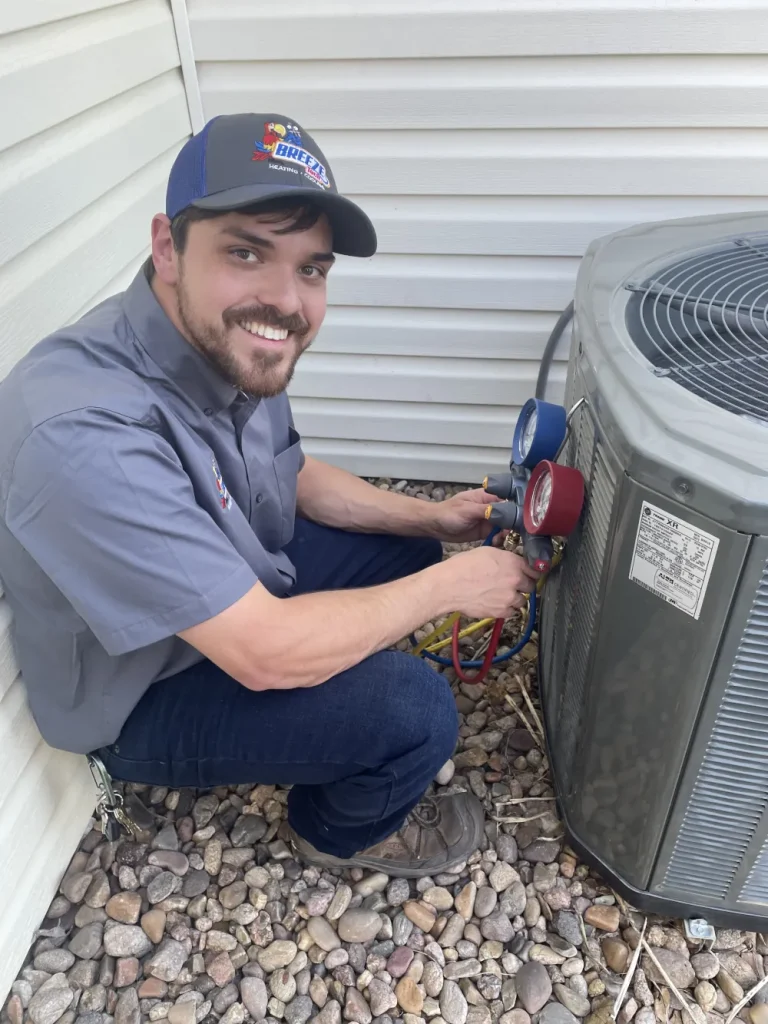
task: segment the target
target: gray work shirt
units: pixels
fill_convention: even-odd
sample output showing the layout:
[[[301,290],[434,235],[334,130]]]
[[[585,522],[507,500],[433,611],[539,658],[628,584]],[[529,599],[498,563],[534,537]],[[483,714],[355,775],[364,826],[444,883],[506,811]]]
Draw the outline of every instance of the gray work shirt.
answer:
[[[294,568],[282,549],[293,535],[297,478],[304,459],[286,395],[262,401],[250,399],[222,379],[174,327],[153,295],[144,267],[125,293],[108,299],[77,322],[42,340],[18,363],[0,385],[0,573],[14,617],[15,645],[33,716],[44,738],[53,746],[83,753],[114,742],[129,714],[150,685],[201,660],[200,653],[174,635],[223,611],[259,581],[275,596],[285,596],[294,582]]]

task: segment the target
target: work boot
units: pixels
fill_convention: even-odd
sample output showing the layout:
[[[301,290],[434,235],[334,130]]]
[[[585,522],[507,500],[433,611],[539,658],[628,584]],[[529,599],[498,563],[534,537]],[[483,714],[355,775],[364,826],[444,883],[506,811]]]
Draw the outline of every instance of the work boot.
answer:
[[[319,851],[293,830],[289,828],[289,840],[298,858],[317,866],[327,868],[359,867],[382,871],[390,876],[411,878],[439,874],[464,861],[478,848],[484,827],[484,810],[478,799],[470,793],[457,793],[425,798],[409,815],[402,827],[383,841],[345,860]]]

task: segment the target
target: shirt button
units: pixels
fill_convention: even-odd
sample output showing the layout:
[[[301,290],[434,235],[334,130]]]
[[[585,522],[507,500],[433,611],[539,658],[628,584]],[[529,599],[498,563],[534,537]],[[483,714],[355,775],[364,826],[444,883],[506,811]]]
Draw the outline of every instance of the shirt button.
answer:
[[[209,407],[204,409],[204,412],[207,417],[212,417],[214,414],[214,410]]]
[[[256,494],[255,499],[256,504],[260,504],[263,500],[263,494],[260,493]]]

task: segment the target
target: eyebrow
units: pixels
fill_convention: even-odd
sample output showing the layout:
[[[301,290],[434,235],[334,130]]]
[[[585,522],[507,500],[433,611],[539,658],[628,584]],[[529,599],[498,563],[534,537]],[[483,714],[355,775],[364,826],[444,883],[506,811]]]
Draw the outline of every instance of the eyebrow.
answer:
[[[242,228],[227,227],[223,229],[223,233],[247,242],[253,245],[268,249],[275,249],[275,242],[257,235]],[[335,255],[331,252],[317,252],[310,255],[308,259],[318,262],[333,264],[335,261]]]

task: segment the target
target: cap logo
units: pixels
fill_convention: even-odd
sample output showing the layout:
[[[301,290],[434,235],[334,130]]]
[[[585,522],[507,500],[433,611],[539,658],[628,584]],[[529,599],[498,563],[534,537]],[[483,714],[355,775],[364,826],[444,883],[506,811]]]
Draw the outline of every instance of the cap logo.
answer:
[[[286,126],[272,122],[267,122],[264,127],[264,131],[261,141],[256,141],[252,159],[260,161],[268,159],[284,161],[298,165],[309,179],[324,188],[331,187],[324,165],[314,157],[312,153],[303,147],[300,129],[291,123]]]

